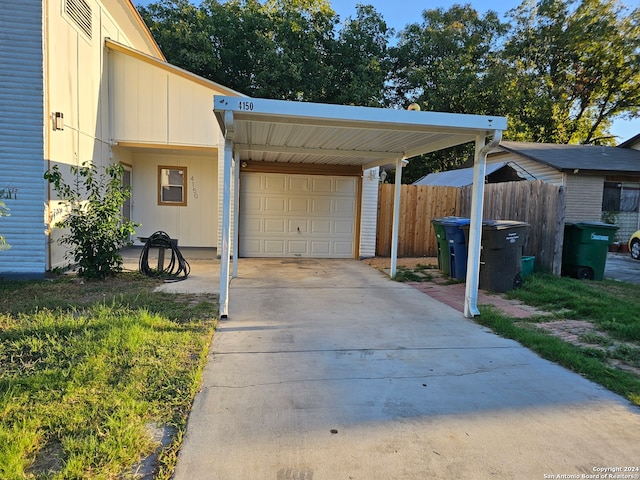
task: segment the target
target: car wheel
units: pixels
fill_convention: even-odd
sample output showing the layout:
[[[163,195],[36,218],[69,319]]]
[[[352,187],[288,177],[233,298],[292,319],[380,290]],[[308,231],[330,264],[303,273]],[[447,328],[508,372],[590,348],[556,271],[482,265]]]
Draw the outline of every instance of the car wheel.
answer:
[[[636,239],[634,239],[631,243],[630,253],[632,258],[637,260],[640,259],[640,240]]]

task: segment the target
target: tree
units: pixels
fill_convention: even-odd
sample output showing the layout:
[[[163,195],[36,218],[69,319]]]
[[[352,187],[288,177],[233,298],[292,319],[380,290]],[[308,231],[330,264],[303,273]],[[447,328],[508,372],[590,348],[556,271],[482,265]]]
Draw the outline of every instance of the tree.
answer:
[[[387,72],[386,49],[391,32],[374,8],[359,6],[356,19],[349,18],[338,31],[339,19],[327,0],[270,0],[262,3],[257,0],[230,0],[222,4],[215,0],[204,0],[198,8],[186,0],[162,0],[141,9],[141,13],[168,61],[199,75],[251,96],[266,98],[346,104],[379,105],[383,102]]]
[[[119,250],[129,243],[129,236],[134,233],[137,225],[123,217],[122,206],[131,194],[131,189],[122,185],[123,166],[119,164],[112,164],[101,170],[94,165],[86,162],[81,167],[71,166],[70,170],[75,179],[71,185],[67,183],[57,165],[43,175],[53,186],[60,198],[69,208],[69,214],[55,226],[62,228],[68,228],[70,232],[60,237],[60,243],[71,247],[67,257],[73,259],[79,266],[78,276],[101,279],[111,276],[121,271],[123,262]]]
[[[553,143],[615,143],[608,133],[612,120],[617,116],[637,117],[640,112],[640,7],[629,12],[616,0],[583,0],[579,3],[575,0],[542,0],[536,4],[525,2],[510,14],[516,23],[505,44],[505,59],[511,69],[511,83],[507,90],[511,99],[508,138]]]
[[[390,96],[393,105],[402,108],[415,101],[424,110],[474,114],[503,115],[507,112],[507,104],[502,94],[505,78],[505,67],[501,62],[501,41],[509,26],[500,22],[495,12],[489,11],[483,17],[469,5],[456,5],[447,10],[441,8],[423,11],[422,23],[409,24],[400,34],[398,45],[390,50],[392,69]],[[411,159],[403,174],[403,183],[410,183],[431,172],[456,168],[473,154],[473,145],[464,145]]]

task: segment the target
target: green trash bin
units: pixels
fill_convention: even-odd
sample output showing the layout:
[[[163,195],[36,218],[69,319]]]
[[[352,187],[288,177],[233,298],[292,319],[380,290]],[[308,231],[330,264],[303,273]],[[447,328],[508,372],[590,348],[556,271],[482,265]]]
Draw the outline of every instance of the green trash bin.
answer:
[[[599,222],[565,222],[562,263],[562,275],[581,279],[602,280],[603,278],[609,244],[613,244],[618,226]]]
[[[443,272],[446,276],[450,276],[450,260],[448,243],[446,237],[446,232],[443,223],[444,218],[437,218],[432,220],[432,224],[434,229],[437,243],[437,249],[438,269]]]

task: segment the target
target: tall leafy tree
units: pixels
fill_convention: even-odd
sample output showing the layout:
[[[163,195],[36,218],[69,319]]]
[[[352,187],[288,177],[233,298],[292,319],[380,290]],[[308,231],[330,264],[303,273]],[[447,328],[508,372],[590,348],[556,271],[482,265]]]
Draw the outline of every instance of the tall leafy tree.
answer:
[[[514,139],[558,143],[616,143],[608,133],[612,121],[617,115],[636,116],[640,113],[640,8],[629,11],[616,0],[542,0],[536,4],[525,2],[511,13],[514,23],[505,46],[505,59],[511,69],[511,84],[508,92],[511,99],[509,136]]]
[[[387,75],[386,50],[391,33],[380,15],[370,6],[359,6],[356,19],[349,18],[338,30],[339,19],[327,0],[231,0],[221,3],[216,0],[204,0],[198,7],[185,0],[161,0],[141,9],[141,13],[168,60],[168,61],[204,77],[252,96],[268,98],[364,105],[379,105],[384,97],[385,81]]]
[[[393,104],[402,109],[412,102],[418,103],[423,110],[463,113],[502,115],[506,113],[506,102],[502,94],[505,76],[504,66],[501,62],[501,41],[509,26],[501,22],[495,12],[489,11],[483,17],[469,5],[455,5],[447,10],[441,8],[423,11],[422,22],[408,25],[400,34],[397,46],[391,49],[392,66],[391,87],[390,93]],[[473,152],[473,147],[467,145],[412,159],[403,173],[403,182],[411,183],[427,173],[451,169],[459,165]]]

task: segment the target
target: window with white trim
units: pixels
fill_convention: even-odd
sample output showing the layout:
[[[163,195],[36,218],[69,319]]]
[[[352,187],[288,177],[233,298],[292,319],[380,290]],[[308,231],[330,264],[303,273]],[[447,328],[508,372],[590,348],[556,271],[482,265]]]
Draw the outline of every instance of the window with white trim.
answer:
[[[186,189],[187,175],[187,167],[165,166],[158,166],[158,204],[162,205],[183,206],[187,205]]]

